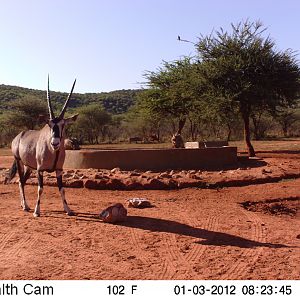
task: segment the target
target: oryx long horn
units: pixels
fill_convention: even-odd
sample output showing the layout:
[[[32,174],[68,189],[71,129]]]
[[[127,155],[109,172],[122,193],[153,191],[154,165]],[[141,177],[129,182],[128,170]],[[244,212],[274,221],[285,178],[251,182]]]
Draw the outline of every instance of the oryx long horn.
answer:
[[[48,107],[51,120],[52,119],[54,119],[55,118],[51,104],[50,94],[49,85],[49,73],[48,76],[48,82],[47,95],[47,99]]]
[[[76,81],[76,80],[75,78],[70,94],[69,93],[68,97],[64,105],[60,114],[59,119],[62,119],[64,116],[68,103],[72,95],[73,91]]]

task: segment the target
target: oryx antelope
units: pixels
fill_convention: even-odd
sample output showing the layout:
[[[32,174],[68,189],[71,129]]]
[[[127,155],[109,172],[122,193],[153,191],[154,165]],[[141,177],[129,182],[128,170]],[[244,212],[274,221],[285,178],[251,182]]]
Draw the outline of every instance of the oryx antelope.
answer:
[[[19,177],[19,187],[20,191],[21,205],[24,211],[29,211],[30,209],[25,198],[24,187],[28,178],[33,170],[37,170],[38,182],[38,196],[33,216],[37,217],[40,216],[40,200],[43,189],[43,172],[56,172],[57,183],[62,199],[64,211],[69,215],[73,215],[73,213],[70,209],[65,198],[65,194],[62,181],[63,166],[65,158],[65,151],[64,144],[65,134],[64,129],[67,124],[75,121],[78,115],[74,115],[68,118],[64,118],[64,115],[73,91],[77,79],[75,79],[70,93],[58,117],[55,117],[51,103],[49,87],[49,75],[48,78],[47,100],[49,112],[49,119],[44,127],[40,130],[30,130],[19,133],[12,141],[12,152],[15,159],[12,167],[7,176],[8,183],[16,174],[18,171]]]

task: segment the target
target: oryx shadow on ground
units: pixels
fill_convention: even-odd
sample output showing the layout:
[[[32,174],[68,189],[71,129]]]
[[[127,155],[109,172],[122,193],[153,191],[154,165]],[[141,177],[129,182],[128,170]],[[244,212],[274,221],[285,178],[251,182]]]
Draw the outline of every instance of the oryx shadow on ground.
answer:
[[[291,248],[291,246],[281,244],[262,242],[256,241],[231,234],[194,227],[175,221],[142,216],[127,216],[126,220],[122,222],[114,224],[109,224],[112,226],[116,226],[140,229],[144,230],[146,235],[149,232],[153,232],[170,233],[183,236],[196,238],[200,240],[195,242],[196,244],[218,246],[231,246],[241,248],[254,248],[258,247],[275,248]],[[77,212],[75,218],[77,221],[90,222],[97,222],[100,226],[103,222],[99,218],[99,214],[89,213],[83,213]],[[61,218],[63,217],[51,214],[49,214],[45,217]],[[52,211],[53,214],[58,212]]]
[[[135,216],[128,216],[126,221],[117,225],[122,226],[142,229],[144,230],[154,232],[160,232],[171,233],[200,239],[194,243],[203,245],[226,246],[232,246],[242,248],[254,248],[258,247],[277,248],[289,248],[289,246],[281,244],[266,243],[262,242],[255,241],[230,234],[226,233],[220,232],[199,228],[194,227],[175,221],[153,218],[149,217]]]

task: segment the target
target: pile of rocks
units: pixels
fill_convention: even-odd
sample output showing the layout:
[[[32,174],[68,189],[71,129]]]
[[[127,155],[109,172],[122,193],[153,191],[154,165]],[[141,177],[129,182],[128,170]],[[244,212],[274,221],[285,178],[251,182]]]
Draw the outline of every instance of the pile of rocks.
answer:
[[[65,170],[63,174],[63,182],[66,187],[96,189],[121,190],[140,190],[145,189],[154,190],[177,189],[193,187],[202,188],[216,188],[230,186],[241,186],[245,185],[280,181],[285,178],[296,178],[300,177],[300,162],[294,160],[292,165],[290,161],[281,160],[265,159],[264,165],[252,167],[241,165],[238,168],[230,170],[209,171],[193,170],[168,170],[163,172],[143,171],[138,170],[130,171],[126,171],[115,168],[111,170],[99,169],[82,169],[72,170],[74,169]],[[54,173],[48,173],[44,172],[44,185],[56,186],[56,178]],[[37,177],[35,171],[27,182],[27,184],[37,185]],[[7,169],[0,170],[0,183],[3,183]],[[12,182],[18,182],[17,176]]]

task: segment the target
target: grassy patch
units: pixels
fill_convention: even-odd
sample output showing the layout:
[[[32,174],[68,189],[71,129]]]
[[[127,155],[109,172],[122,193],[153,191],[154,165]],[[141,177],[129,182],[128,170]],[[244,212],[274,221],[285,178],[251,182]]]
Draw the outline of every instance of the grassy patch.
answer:
[[[256,152],[257,151],[300,151],[300,138],[295,138],[293,139],[278,140],[268,141],[252,141],[252,144]],[[239,152],[247,151],[244,141],[234,141],[229,143],[230,146],[235,146],[237,147]]]
[[[300,138],[291,139],[268,141],[251,141],[256,151],[300,151]],[[82,148],[91,149],[169,149],[172,147],[171,143],[120,143],[118,144],[110,144],[88,145],[82,145]],[[243,152],[246,151],[246,147],[244,141],[233,141],[228,143],[231,146],[236,146],[239,152]],[[10,148],[0,148],[0,156],[7,156],[12,155]]]

